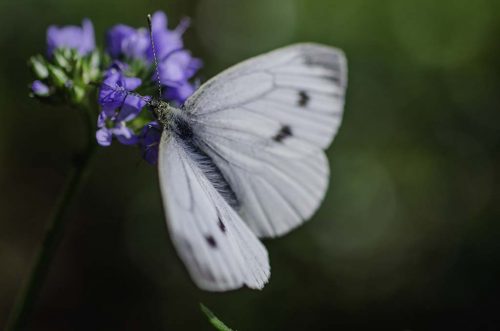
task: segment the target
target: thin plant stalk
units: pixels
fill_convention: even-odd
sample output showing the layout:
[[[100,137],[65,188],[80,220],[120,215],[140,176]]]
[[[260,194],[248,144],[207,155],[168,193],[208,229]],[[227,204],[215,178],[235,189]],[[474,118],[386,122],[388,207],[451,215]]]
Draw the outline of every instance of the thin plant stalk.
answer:
[[[17,297],[7,322],[6,331],[18,331],[25,330],[31,316],[44,284],[53,259],[60,243],[64,235],[64,231],[69,218],[65,217],[74,199],[85,180],[88,174],[91,161],[97,150],[97,145],[92,134],[92,123],[93,117],[91,111],[87,110],[84,113],[84,123],[87,128],[88,140],[86,149],[82,154],[75,158],[71,169],[67,176],[66,181],[51,215],[46,227],[43,240],[37,252],[31,272]]]

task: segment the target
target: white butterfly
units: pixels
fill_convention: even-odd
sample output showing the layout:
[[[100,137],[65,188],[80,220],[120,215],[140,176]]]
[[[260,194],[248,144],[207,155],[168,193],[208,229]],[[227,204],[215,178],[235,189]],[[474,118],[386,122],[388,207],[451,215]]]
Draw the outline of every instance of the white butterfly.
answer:
[[[162,101],[153,103],[155,112],[164,129],[159,148],[159,171],[160,185],[171,237],[194,282],[202,289],[213,291],[224,291],[245,286],[261,290],[271,275],[267,251],[257,237],[275,237],[283,235],[309,219],[318,208],[325,194],[329,179],[328,161],[323,151],[330,145],[341,123],[347,79],[346,60],[341,50],[317,44],[304,43],[290,46],[247,60],[223,72],[202,85],[186,102],[182,109],[175,108]]]

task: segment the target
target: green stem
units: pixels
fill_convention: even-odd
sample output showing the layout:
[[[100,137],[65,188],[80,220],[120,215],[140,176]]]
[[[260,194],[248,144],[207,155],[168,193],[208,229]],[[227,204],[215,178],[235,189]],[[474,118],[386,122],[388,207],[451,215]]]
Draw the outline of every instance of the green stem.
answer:
[[[74,199],[85,179],[89,169],[89,165],[97,149],[95,138],[88,146],[86,150],[80,157],[76,159],[67,177],[66,182],[55,206],[51,217],[47,225],[42,243],[39,249],[30,275],[24,287],[19,294],[17,298],[8,320],[6,330],[9,331],[16,331],[25,330],[29,318],[32,312],[41,290],[50,267],[51,262],[63,236],[66,223],[65,216]]]

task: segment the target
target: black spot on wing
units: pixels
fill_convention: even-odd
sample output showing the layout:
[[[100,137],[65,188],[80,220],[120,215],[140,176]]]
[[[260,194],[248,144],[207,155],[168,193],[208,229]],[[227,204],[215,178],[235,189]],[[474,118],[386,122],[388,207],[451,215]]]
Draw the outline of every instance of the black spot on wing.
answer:
[[[330,75],[326,75],[328,76],[324,76],[322,77],[328,81],[332,82],[336,84],[340,84],[340,78],[338,76]]]
[[[306,49],[304,56],[304,62],[306,66],[313,67],[318,67],[325,68],[331,71],[333,73],[320,77],[339,85],[345,85],[345,80],[342,76],[342,66],[343,60],[341,55],[337,53],[332,53],[330,49],[326,51],[318,50]]]
[[[277,142],[281,142],[288,137],[292,136],[292,132],[290,126],[286,125],[283,125],[280,130],[273,138],[273,140]]]
[[[338,54],[333,54],[329,51],[325,52],[310,52],[304,55],[304,61],[306,65],[312,67],[317,66],[330,69],[336,72],[340,72],[340,59]]]
[[[310,100],[310,97],[306,91],[300,91],[299,94],[298,105],[301,107],[306,107],[308,104]]]
[[[220,217],[218,219],[218,225],[221,231],[224,233],[226,232],[226,228],[224,223],[222,221]]]
[[[212,235],[207,235],[206,234],[205,239],[209,245],[210,247],[215,248],[217,247],[217,243]]]

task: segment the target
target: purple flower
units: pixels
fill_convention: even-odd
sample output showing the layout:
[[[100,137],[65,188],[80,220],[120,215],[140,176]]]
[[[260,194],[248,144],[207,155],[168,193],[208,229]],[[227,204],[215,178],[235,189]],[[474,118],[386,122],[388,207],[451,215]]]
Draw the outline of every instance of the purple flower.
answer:
[[[185,19],[173,30],[168,30],[168,22],[166,14],[161,11],[156,11],[152,17],[152,33],[158,58],[163,58],[172,52],[183,48],[184,46],[182,36],[190,24],[189,19]],[[149,49],[148,55],[151,60],[153,58],[152,49]]]
[[[138,143],[139,139],[132,129],[126,126],[128,122],[136,118],[142,109],[147,104],[146,99],[136,95],[127,95],[124,100],[120,110],[111,115],[107,112],[103,110],[99,115],[97,124],[98,128],[96,135],[97,142],[102,146],[110,146],[113,137],[116,137],[119,142],[125,145],[134,145]]]
[[[133,145],[138,142],[138,138],[132,130],[126,126],[126,121],[119,121],[116,117],[108,118],[104,112],[101,112],[98,118],[98,122],[97,123],[98,129],[96,133],[96,138],[99,145],[104,146],[110,146],[113,137],[116,137],[119,142],[125,145]]]
[[[178,50],[170,53],[161,60],[158,68],[161,82],[165,85],[175,87],[184,84],[188,79],[192,78],[197,71],[202,67],[202,63],[200,59],[194,58],[192,57],[190,52],[186,50]]]
[[[194,92],[194,87],[189,81],[202,66],[202,60],[192,57],[191,53],[183,48],[183,43],[182,36],[189,25],[189,20],[184,18],[175,30],[169,30],[167,26],[167,17],[163,12],[159,11],[152,16],[152,30],[157,56],[159,60],[158,69],[161,83],[167,87],[164,92],[163,97],[170,101],[181,104]],[[156,80],[156,75],[153,75],[152,79]]]
[[[152,119],[149,114],[140,112],[147,103],[148,97],[141,97],[130,92],[141,86],[142,81],[138,78],[125,76],[125,64],[116,61],[105,74],[99,93],[99,104],[103,107],[99,118],[96,136],[98,143],[103,146],[109,146],[114,136],[120,143],[130,145],[139,144],[143,153],[143,157],[148,163],[156,164],[158,156],[158,148],[162,131],[161,125],[153,120],[143,127],[138,136],[138,126]],[[184,47],[182,36],[189,25],[189,20],[185,19],[173,30],[168,29],[166,13],[158,11],[152,17],[152,35],[158,60],[158,71],[161,82],[165,87],[162,97],[169,101],[181,105],[194,91],[195,87],[190,81],[202,65],[201,60],[195,58]],[[120,23],[111,28],[106,35],[106,49],[110,56],[121,61],[142,60],[142,66],[137,67],[134,63],[134,72],[143,73],[148,71],[153,63],[153,54],[149,32],[144,28],[137,29]],[[151,88],[156,81],[155,73],[143,88]]]
[[[134,77],[127,77],[122,73],[121,63],[115,63],[105,72],[104,79],[99,92],[98,101],[102,108],[103,112],[105,112],[108,117],[112,117],[118,108],[122,106],[130,91],[133,91],[141,85],[141,79]]]
[[[156,121],[152,121],[144,127],[141,133],[140,138],[140,143],[143,155],[143,157],[148,163],[153,164],[157,164],[159,144],[162,132],[162,128]]]
[[[126,25],[120,24],[114,26],[108,31],[106,36],[107,44],[107,50],[112,58],[118,58],[123,56],[134,59],[147,59],[147,54],[150,47],[150,39],[147,30],[143,29],[136,29]]]
[[[168,87],[164,90],[163,94],[163,98],[167,100],[172,101],[178,105],[182,105],[188,97],[192,95],[196,88],[197,87],[186,80],[179,85],[175,87]]]
[[[95,46],[94,30],[91,21],[85,18],[82,23],[82,27],[74,26],[68,26],[62,27],[50,26],[47,31],[47,51],[49,58],[53,53],[56,48],[69,48],[77,50],[80,55],[85,55],[94,50]]]
[[[150,64],[153,59],[153,55],[149,33],[147,29],[143,28],[136,29],[127,25],[119,24],[112,27],[106,34],[107,51],[113,59],[119,58],[123,56],[127,58],[147,60]],[[152,29],[153,37],[158,58],[162,58],[172,52],[183,48],[183,44],[182,35],[189,25],[189,20],[185,19],[181,22],[177,28],[173,30],[169,30],[167,26],[167,18],[164,12],[158,11],[152,15]]]
[[[49,87],[42,82],[38,80],[36,80],[32,83],[31,88],[32,92],[37,96],[47,96],[49,93]]]
[[[113,137],[116,137],[119,142],[126,145],[133,145],[138,143],[139,139],[132,129],[127,127],[127,123],[136,118],[147,103],[147,97],[143,97],[129,93],[141,85],[141,79],[134,77],[126,77],[123,73],[123,65],[116,61],[106,72],[99,93],[98,101],[102,107],[102,111],[99,116],[97,126],[96,139],[101,146],[110,146]]]
[[[194,90],[193,86],[189,81],[202,66],[201,60],[193,57],[190,52],[184,49],[182,36],[189,25],[189,20],[185,19],[173,30],[168,29],[167,18],[164,12],[156,11],[152,17],[151,27],[158,62],[158,71],[162,85],[166,86],[164,96],[169,100],[181,105]],[[150,66],[153,62],[153,54],[149,35],[146,29],[142,28],[136,29],[129,26],[120,24],[113,27],[107,32],[107,51],[113,58],[142,59]],[[104,86],[101,90],[100,100],[104,110],[115,109],[120,105],[125,96],[124,89],[129,91],[135,88],[123,87],[117,77],[109,77],[109,82],[105,82],[111,89]],[[156,73],[151,78],[152,82],[156,82]],[[118,90],[115,85],[120,85]]]
[[[146,28],[140,28],[136,29],[127,25],[119,24],[112,27],[106,34],[107,50],[111,57],[116,58],[123,56],[133,59],[140,59],[147,60],[150,64],[153,60],[153,55],[149,33]],[[185,19],[173,30],[168,29],[167,24],[167,18],[164,12],[158,11],[152,15],[152,32],[155,45],[156,54],[159,59],[163,58],[172,52],[184,48],[182,36],[189,25],[189,20]]]

